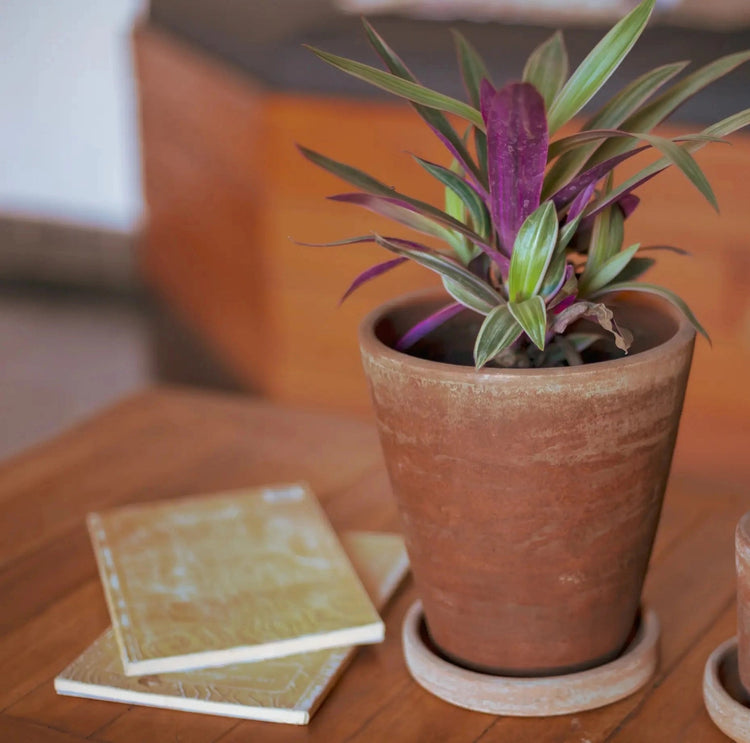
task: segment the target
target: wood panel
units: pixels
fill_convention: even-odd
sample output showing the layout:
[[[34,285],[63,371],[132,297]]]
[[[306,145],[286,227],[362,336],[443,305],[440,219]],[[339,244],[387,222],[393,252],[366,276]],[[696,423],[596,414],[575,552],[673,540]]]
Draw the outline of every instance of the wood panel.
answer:
[[[706,717],[700,697],[701,671],[710,650],[734,631],[733,528],[747,505],[747,494],[710,468],[699,475],[678,467],[669,489],[646,586],[645,601],[656,609],[662,622],[661,663],[656,678],[641,692],[600,710],[548,719],[517,719],[470,712],[437,700],[412,681],[404,665],[399,634],[404,614],[417,595],[409,581],[384,613],[386,642],[361,650],[309,726],[300,728],[55,696],[51,679],[103,631],[109,620],[90,545],[83,532],[85,513],[118,505],[304,478],[312,484],[337,529],[398,529],[374,429],[366,422],[297,410],[231,396],[208,396],[180,390],[160,390],[128,400],[78,428],[0,467],[0,495],[6,516],[0,523],[0,544],[13,546],[0,554],[0,606],[4,608],[0,648],[0,740],[95,741],[174,740],[231,743],[238,741],[422,741],[515,741],[522,743],[697,740],[714,743],[726,740]],[[34,494],[59,511],[35,533],[26,530],[20,539],[14,536],[16,524],[29,524],[45,507]],[[63,545],[71,556],[61,559]]]

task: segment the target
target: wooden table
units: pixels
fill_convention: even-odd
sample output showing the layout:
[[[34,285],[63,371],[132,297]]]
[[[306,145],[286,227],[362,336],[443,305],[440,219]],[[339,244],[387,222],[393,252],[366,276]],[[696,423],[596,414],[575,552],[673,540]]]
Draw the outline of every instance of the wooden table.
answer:
[[[86,512],[122,504],[302,478],[311,483],[337,528],[396,529],[397,521],[374,430],[368,422],[300,411],[234,397],[218,397],[177,390],[159,390],[130,399],[59,438],[0,466],[0,740],[9,742],[140,741],[323,741],[401,741],[624,742],[726,741],[703,709],[701,687],[702,668],[711,650],[734,632],[733,530],[750,499],[707,471],[703,477],[679,468],[673,475],[646,587],[646,601],[658,611],[663,626],[661,666],[652,684],[632,697],[594,712],[548,719],[498,718],[450,706],[422,690],[408,675],[401,655],[400,630],[403,615],[416,596],[408,582],[385,612],[387,639],[383,645],[363,649],[306,729],[56,696],[51,679],[103,631],[109,620],[84,522]]]

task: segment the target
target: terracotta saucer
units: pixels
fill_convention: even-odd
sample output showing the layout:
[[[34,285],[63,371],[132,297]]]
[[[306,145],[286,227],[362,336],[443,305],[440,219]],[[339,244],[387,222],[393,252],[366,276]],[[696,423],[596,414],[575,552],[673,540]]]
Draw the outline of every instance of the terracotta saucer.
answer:
[[[715,725],[726,735],[738,743],[750,743],[750,706],[746,706],[750,702],[742,687],[739,678],[737,655],[737,638],[733,637],[717,647],[706,662],[703,680],[703,697],[706,708]]]
[[[444,700],[458,706],[491,714],[528,717],[562,715],[601,707],[630,695],[646,684],[655,671],[658,659],[659,620],[654,610],[644,611],[642,621],[634,638],[620,657],[606,664],[586,671],[549,677],[506,677],[487,675],[462,668],[442,659],[427,643],[421,604],[418,600],[411,606],[404,620],[402,635],[406,663],[413,678],[425,689]]]

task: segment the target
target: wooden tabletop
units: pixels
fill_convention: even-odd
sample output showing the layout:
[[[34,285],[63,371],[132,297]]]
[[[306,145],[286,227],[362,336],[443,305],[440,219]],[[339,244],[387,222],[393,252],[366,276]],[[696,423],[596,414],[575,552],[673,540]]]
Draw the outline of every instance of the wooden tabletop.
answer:
[[[368,422],[284,408],[239,397],[214,396],[179,390],[156,390],[128,400],[57,439],[0,466],[0,741],[60,743],[87,740],[106,742],[174,741],[230,743],[252,741],[410,741],[617,742],[727,741],[710,720],[702,705],[701,676],[709,652],[735,632],[733,530],[750,499],[738,484],[724,483],[720,472],[673,472],[645,592],[645,601],[657,611],[662,623],[661,662],[656,678],[643,691],[598,711],[547,719],[500,718],[455,708],[423,691],[407,674],[400,647],[401,620],[416,594],[408,581],[386,610],[387,640],[380,646],[363,648],[307,728],[253,722],[57,696],[53,688],[53,678],[109,625],[108,616],[84,522],[86,512],[122,504],[300,479],[307,480],[318,494],[336,528],[398,529],[374,429]]]

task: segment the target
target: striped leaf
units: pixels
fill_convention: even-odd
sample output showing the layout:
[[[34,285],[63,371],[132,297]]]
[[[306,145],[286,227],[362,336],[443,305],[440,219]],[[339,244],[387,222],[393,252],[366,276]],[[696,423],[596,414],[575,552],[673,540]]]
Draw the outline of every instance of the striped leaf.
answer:
[[[463,306],[476,312],[483,315],[487,315],[500,303],[504,303],[504,300],[492,302],[487,301],[483,296],[479,296],[477,292],[473,289],[467,289],[466,285],[452,279],[442,276],[442,282],[444,287],[450,296]]]
[[[592,216],[598,213],[634,190],[668,167],[671,163],[665,158],[660,158],[631,177],[607,194],[604,194],[594,201],[590,207],[588,216]],[[687,142],[683,147],[689,152],[695,152],[717,137],[724,137],[750,125],[750,107],[730,116],[704,129],[696,140]]]
[[[553,35],[534,50],[527,61],[523,73],[523,81],[533,84],[544,98],[545,106],[548,110],[567,79],[568,71],[568,57],[561,31],[557,31]]]
[[[479,306],[489,305],[494,306],[506,302],[495,290],[453,259],[433,251],[415,248],[405,241],[375,235],[374,240],[381,246],[398,255],[407,257],[417,263],[458,284],[466,295],[471,295],[475,304]]]
[[[436,109],[412,103],[414,109],[452,154],[461,164],[468,175],[477,182],[477,186],[487,189],[486,166],[478,169],[472,157],[453,127],[443,113]],[[363,24],[369,41],[374,50],[386,65],[393,75],[418,84],[418,81],[401,59],[369,23],[363,18]],[[474,131],[484,136],[483,132]]]
[[[517,302],[532,297],[540,288],[557,243],[558,233],[558,223],[556,211],[552,202],[545,202],[527,218],[518,233],[514,246],[507,283],[510,301]]]
[[[473,106],[478,110],[480,105],[480,88],[482,80],[486,79],[491,83],[492,81],[485,64],[479,53],[461,33],[454,29],[452,32],[456,46],[460,69],[465,88]]]
[[[654,7],[655,0],[644,0],[609,31],[577,68],[555,99],[549,110],[549,132],[554,132],[583,108],[620,65],[643,31]]]
[[[507,303],[511,313],[536,346],[543,351],[545,346],[547,319],[545,301],[539,296],[534,296],[521,302],[513,302]]]
[[[617,94],[593,117],[583,126],[583,130],[618,128],[629,115],[663,85],[686,67],[687,62],[679,62],[657,68],[646,73],[635,80]],[[595,142],[585,144],[562,156],[551,166],[546,175],[542,195],[544,199],[564,187],[584,166],[589,158],[600,144]]]
[[[592,294],[601,289],[618,277],[630,262],[639,248],[641,244],[635,244],[619,252],[612,256],[607,260],[596,270],[588,273],[584,272],[579,283],[579,293],[582,298]]]
[[[404,79],[365,64],[351,60],[305,45],[311,51],[322,60],[342,71],[397,96],[404,98],[418,104],[446,112],[452,113],[468,121],[478,128],[484,130],[484,123],[478,110],[459,100],[432,90],[421,85]]]
[[[507,255],[511,251],[518,232],[525,219],[538,207],[546,163],[548,137],[544,103],[538,91],[529,83],[511,83],[496,91],[485,81],[482,87],[482,111],[487,123],[488,161],[492,217],[500,239],[501,248]]]
[[[503,304],[496,307],[485,319],[480,329],[475,342],[474,351],[475,366],[478,370],[489,361],[511,345],[520,336],[523,331],[521,326],[512,314],[507,304]]]
[[[451,170],[440,165],[433,163],[414,155],[416,161],[429,173],[457,195],[461,201],[465,205],[472,220],[473,229],[487,242],[491,241],[492,231],[492,224],[485,204],[482,198],[473,187],[457,174]]]
[[[651,102],[634,113],[622,123],[622,128],[635,132],[649,131],[655,126],[669,117],[677,108],[704,88],[750,60],[750,50],[725,56],[706,65],[679,81]],[[592,158],[592,163],[615,155],[632,147],[632,143],[624,141],[616,142],[612,141],[603,145]]]

